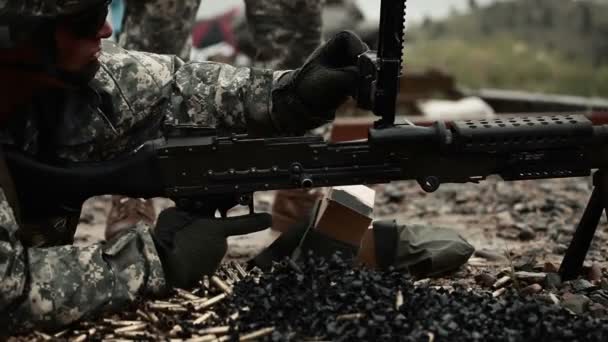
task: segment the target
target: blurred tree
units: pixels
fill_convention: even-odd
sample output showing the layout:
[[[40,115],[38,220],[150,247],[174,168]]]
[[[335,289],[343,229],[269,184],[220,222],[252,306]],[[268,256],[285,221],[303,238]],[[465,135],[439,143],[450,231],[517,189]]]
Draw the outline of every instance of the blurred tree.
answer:
[[[543,15],[542,24],[545,29],[552,29],[554,24],[554,12],[552,8],[550,7],[545,7],[543,10]]]
[[[475,0],[468,0],[468,4],[470,11],[474,12],[478,10],[479,7],[477,1]]]
[[[603,65],[608,62],[608,27],[599,27],[594,30],[592,36],[592,46],[591,53],[592,63],[594,67],[598,67]],[[605,95],[608,96],[608,94]]]
[[[473,86],[482,84],[534,90],[594,95],[592,93],[603,89],[603,96],[608,96],[608,15],[608,1],[575,0],[520,0],[498,1],[482,6],[480,0],[470,1],[479,7],[469,13],[458,13],[443,20],[428,21],[419,27],[418,38],[426,43],[432,38],[433,49],[423,50],[419,45],[409,57],[416,60],[416,53],[425,54],[418,59],[432,65],[438,64]]]
[[[516,27],[517,23],[516,9],[515,4],[511,2],[509,2],[504,4],[503,8],[503,12],[505,15],[505,25],[507,29],[513,29]]]
[[[421,26],[424,30],[428,30],[432,29],[433,22],[431,18],[427,16],[425,16],[422,22]]]
[[[583,2],[579,2],[579,6],[581,14],[580,30],[581,34],[585,34],[586,35],[591,33],[593,29],[592,15],[591,10],[588,3]]]
[[[439,23],[434,23],[432,26],[431,34],[431,38],[435,39],[441,37],[445,35],[446,31],[446,24],[442,22],[437,22]]]

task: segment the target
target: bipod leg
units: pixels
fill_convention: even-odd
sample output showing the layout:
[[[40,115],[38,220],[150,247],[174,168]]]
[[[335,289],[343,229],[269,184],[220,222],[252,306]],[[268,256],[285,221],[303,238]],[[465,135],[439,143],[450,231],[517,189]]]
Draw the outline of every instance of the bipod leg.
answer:
[[[581,271],[586,256],[589,249],[600,219],[603,211],[605,210],[608,199],[608,180],[604,172],[601,170],[595,173],[593,177],[594,188],[584,212],[560,266],[559,273],[563,280],[571,280],[577,278]]]

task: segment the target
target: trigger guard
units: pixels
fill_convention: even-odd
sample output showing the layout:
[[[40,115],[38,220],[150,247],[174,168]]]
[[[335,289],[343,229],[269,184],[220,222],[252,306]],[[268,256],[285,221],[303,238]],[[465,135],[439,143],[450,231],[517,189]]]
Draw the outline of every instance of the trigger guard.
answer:
[[[227,218],[228,211],[238,205],[243,205],[248,207],[251,215],[254,211],[253,202],[253,196],[248,196],[247,201],[243,202],[243,195],[224,195],[222,196],[206,196],[202,198],[185,198],[173,199],[177,207],[188,212],[205,217],[210,218],[216,217],[216,213],[219,213],[222,218]]]

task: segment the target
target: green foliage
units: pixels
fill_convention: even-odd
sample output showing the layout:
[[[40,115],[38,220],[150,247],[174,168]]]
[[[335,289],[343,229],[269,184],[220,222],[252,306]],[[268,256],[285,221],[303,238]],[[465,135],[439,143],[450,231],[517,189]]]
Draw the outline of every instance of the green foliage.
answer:
[[[602,15],[608,12],[608,4],[599,2],[563,0],[519,0],[496,3],[488,7],[481,7],[468,14],[455,15],[441,22],[426,21],[408,32],[408,43],[406,53],[407,66],[416,69],[435,67],[454,74],[461,85],[472,87],[494,87],[558,93],[565,93],[589,96],[608,96],[608,16]]]

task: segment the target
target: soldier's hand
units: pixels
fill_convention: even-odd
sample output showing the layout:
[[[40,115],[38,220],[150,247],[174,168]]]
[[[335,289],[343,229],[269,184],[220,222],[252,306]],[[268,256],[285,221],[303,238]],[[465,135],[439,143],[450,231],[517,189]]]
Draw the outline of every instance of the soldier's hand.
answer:
[[[354,96],[357,87],[358,73],[357,62],[358,56],[368,50],[367,45],[355,34],[349,31],[344,31],[339,33],[326,43],[313,52],[303,66],[282,76],[273,92],[273,100],[275,115],[282,129],[290,132],[301,133],[307,130],[317,127],[334,119],[337,108],[347,100],[349,96]]]
[[[220,219],[221,218],[203,218],[183,211],[176,208],[170,208],[163,211],[159,216],[153,237],[165,274],[165,278],[170,286],[182,288],[189,288],[194,287],[203,275],[210,275],[215,272],[226,252],[228,236],[246,234],[262,230],[271,226],[271,216],[265,213]]]

